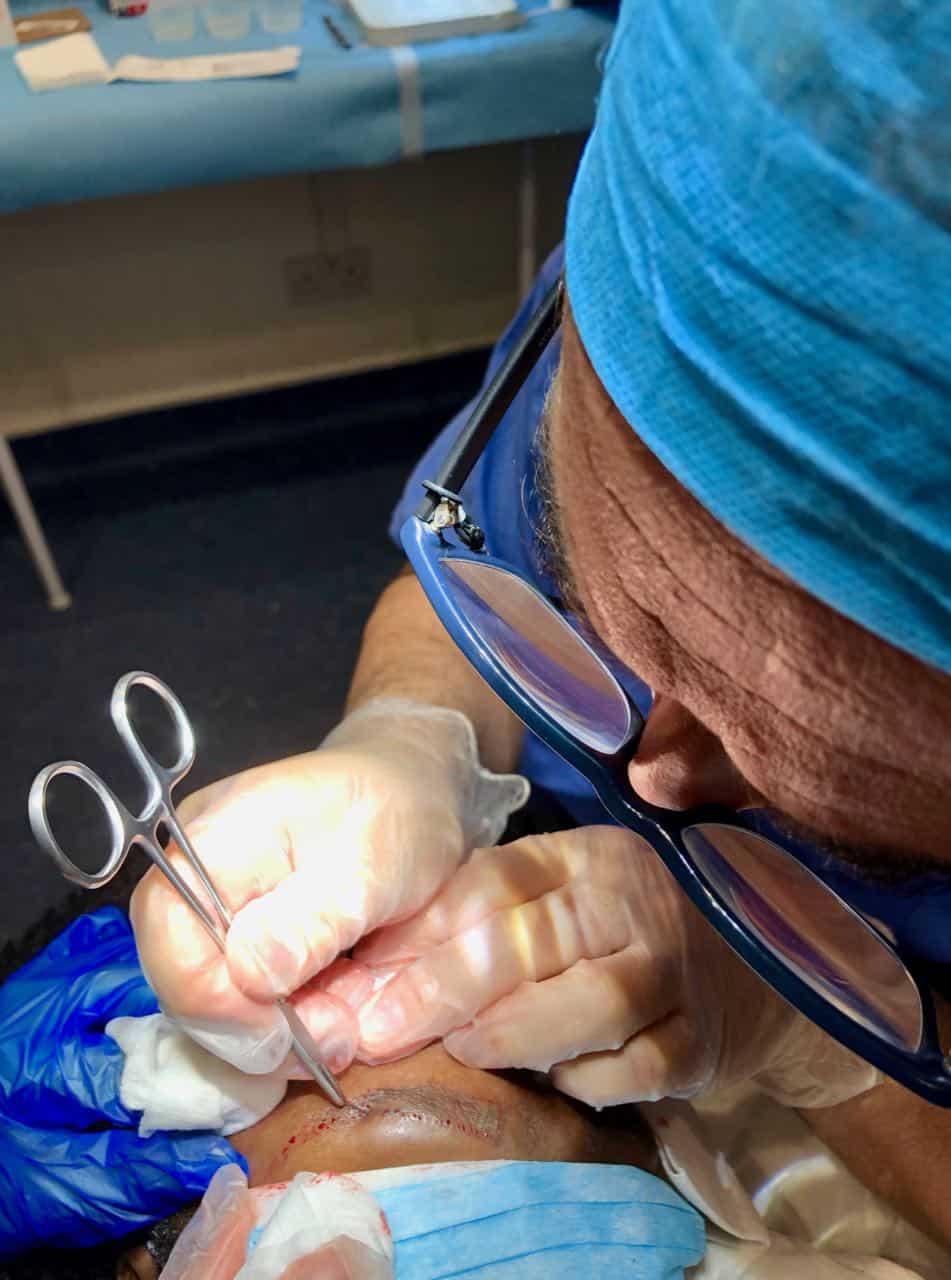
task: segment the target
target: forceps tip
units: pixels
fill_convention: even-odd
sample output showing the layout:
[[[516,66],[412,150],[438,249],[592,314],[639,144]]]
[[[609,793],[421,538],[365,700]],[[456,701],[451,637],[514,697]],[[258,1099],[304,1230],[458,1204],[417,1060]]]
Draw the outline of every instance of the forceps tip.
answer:
[[[332,1074],[326,1070],[326,1079],[319,1081],[330,1101],[338,1108],[344,1108],[347,1104],[347,1100]]]

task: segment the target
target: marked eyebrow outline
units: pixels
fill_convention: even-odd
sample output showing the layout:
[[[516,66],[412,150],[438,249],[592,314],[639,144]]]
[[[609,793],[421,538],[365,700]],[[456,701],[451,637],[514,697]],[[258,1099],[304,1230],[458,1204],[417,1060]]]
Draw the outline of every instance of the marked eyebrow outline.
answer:
[[[448,1122],[484,1140],[497,1140],[502,1131],[503,1121],[502,1108],[495,1103],[456,1092],[434,1083],[391,1089],[375,1089],[350,1099],[340,1118],[352,1118],[353,1123],[388,1111],[409,1116],[421,1113],[438,1122]]]

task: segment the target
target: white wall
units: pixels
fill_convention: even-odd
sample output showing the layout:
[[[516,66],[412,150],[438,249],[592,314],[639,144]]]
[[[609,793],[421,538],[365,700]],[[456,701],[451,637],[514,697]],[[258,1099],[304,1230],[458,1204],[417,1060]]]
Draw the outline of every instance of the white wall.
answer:
[[[11,437],[136,410],[413,360],[491,342],[509,319],[517,301],[519,249],[519,180],[523,143],[441,154],[383,169],[354,170],[48,208],[0,218],[0,433]],[[543,254],[559,239],[565,201],[580,148],[577,137],[534,142],[538,245]]]

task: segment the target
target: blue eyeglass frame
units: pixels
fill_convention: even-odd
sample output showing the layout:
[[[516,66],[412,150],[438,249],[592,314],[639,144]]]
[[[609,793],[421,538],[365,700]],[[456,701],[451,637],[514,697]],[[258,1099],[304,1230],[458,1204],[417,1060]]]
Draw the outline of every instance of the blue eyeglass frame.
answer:
[[[637,728],[616,753],[606,755],[588,747],[563,728],[502,666],[456,602],[445,581],[442,566],[446,560],[467,560],[501,569],[525,583],[543,601],[537,589],[518,568],[487,553],[483,531],[467,516],[459,493],[490,438],[560,324],[563,288],[560,280],[549,291],[522,335],[477,401],[468,420],[450,450],[435,481],[424,483],[426,497],[401,528],[401,541],[422,588],[443,625],[468,661],[527,728],[590,782],[609,816],[647,840],[692,902],[726,942],[776,992],[842,1044],[921,1097],[940,1106],[951,1107],[951,1059],[941,1051],[934,1001],[927,972],[797,858],[795,848],[775,832],[765,836],[753,818],[721,805],[703,805],[679,812],[655,806],[639,798],[628,780],[627,766],[639,732]],[[686,829],[703,824],[727,825],[769,840],[798,864],[898,958],[917,990],[922,1012],[922,1033],[918,1049],[903,1048],[868,1029],[815,990],[742,921],[709,883],[683,840]],[[634,726],[644,726],[642,717],[624,689]],[[582,637],[597,656],[601,656],[589,637]]]

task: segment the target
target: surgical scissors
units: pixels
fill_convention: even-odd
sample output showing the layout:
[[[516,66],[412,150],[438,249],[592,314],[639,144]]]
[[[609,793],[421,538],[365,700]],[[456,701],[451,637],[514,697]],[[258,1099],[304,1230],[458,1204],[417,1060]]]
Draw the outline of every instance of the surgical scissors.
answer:
[[[182,704],[167,685],[150,673],[135,671],[122,676],[115,685],[110,702],[110,715],[120,738],[147,787],[146,803],[136,818],[93,770],[78,761],[63,761],[46,766],[36,775],[29,794],[29,819],[34,836],[67,879],[90,889],[102,887],[116,875],[134,845],[139,845],[189,905],[221,951],[225,951],[225,935],[232,921],[231,915],[179,821],[172,801],[171,790],[186,776],[194,762],[196,750],[194,732]],[[108,821],[112,841],[110,853],[99,872],[86,872],[62,850],[53,832],[48,814],[47,795],[51,782],[59,776],[73,776],[86,785],[99,800]],[[170,768],[159,764],[143,745],[132,721],[128,695],[135,686],[143,686],[158,696],[173,719],[178,739],[178,758]],[[277,1003],[286,1021],[297,1056],[332,1103],[342,1107],[346,1101],[333,1074],[321,1063],[317,1046],[291,1003],[282,998]],[[165,827],[175,841],[212,902],[217,919],[163,851],[158,828]]]

